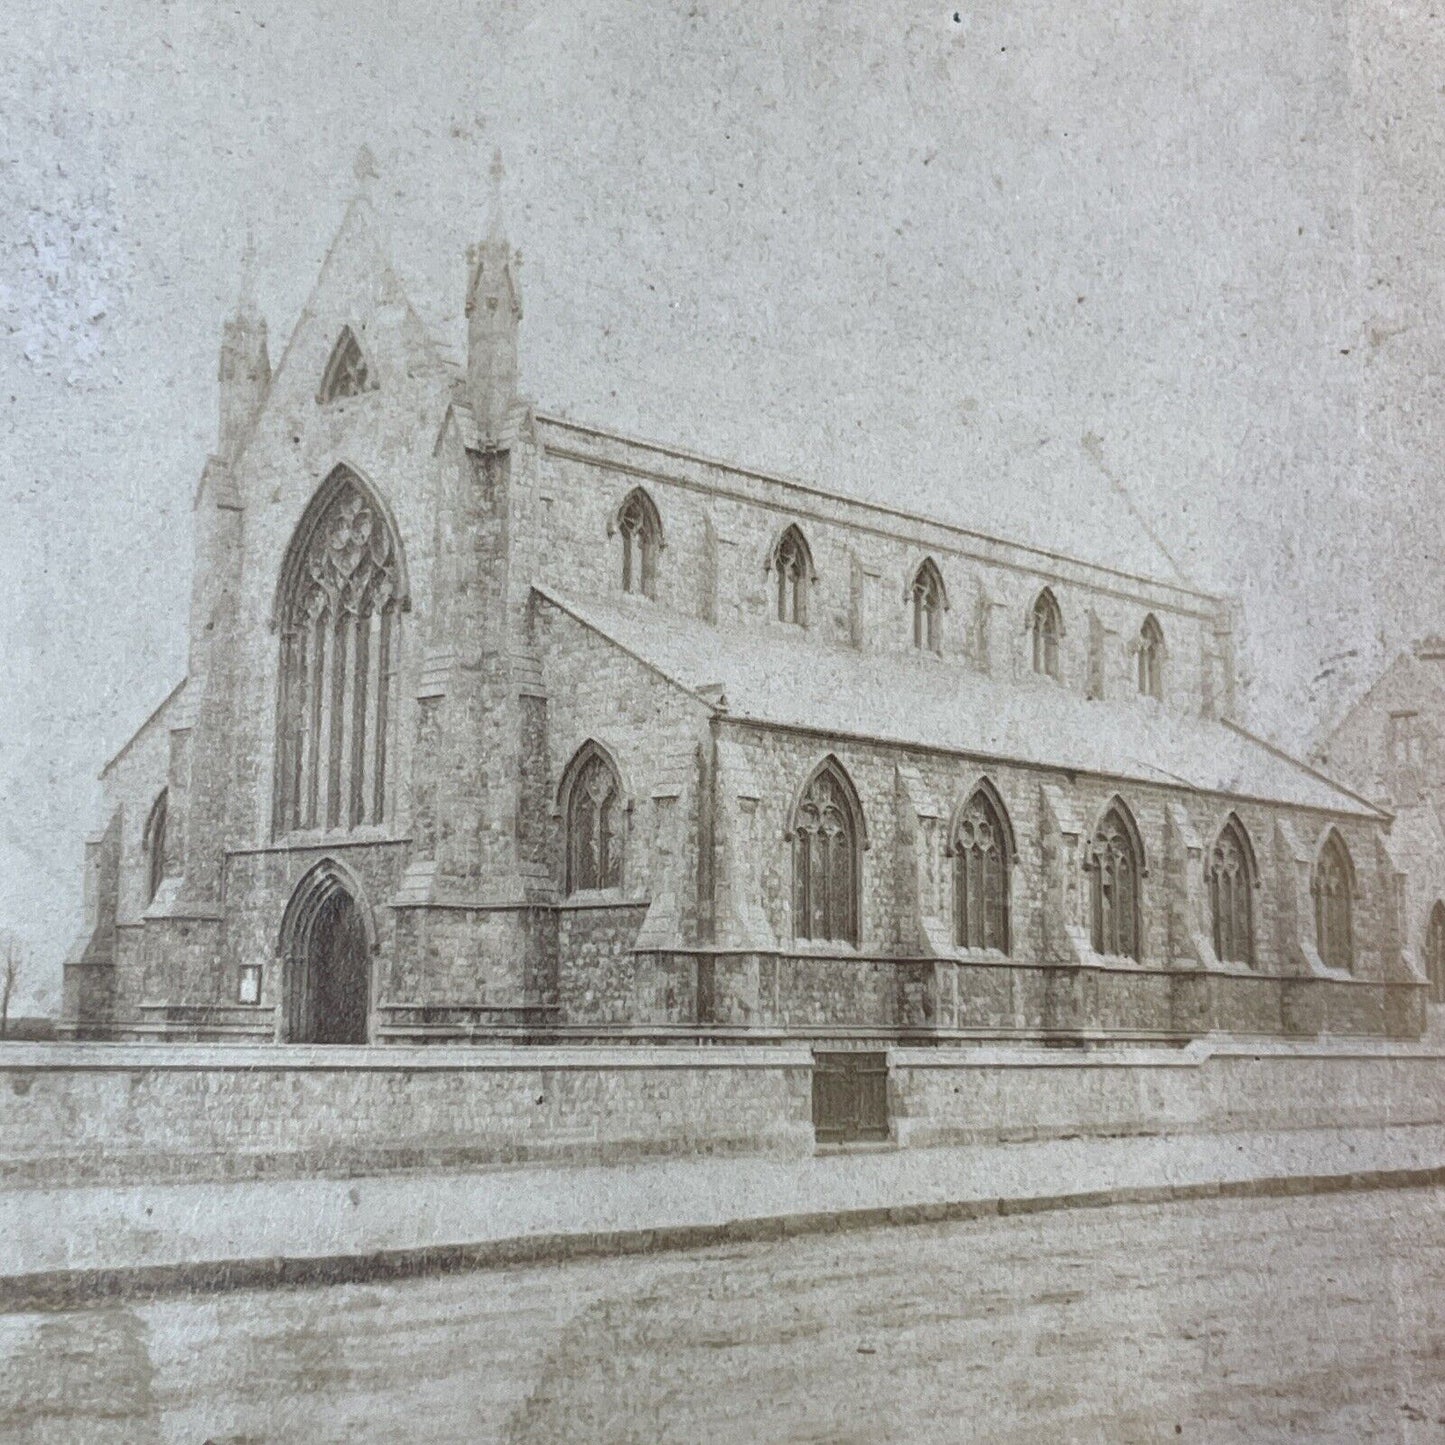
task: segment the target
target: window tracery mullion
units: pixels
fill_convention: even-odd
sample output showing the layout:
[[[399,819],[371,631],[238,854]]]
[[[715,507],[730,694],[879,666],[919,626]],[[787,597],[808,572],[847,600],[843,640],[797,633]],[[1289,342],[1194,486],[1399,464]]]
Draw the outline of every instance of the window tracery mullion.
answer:
[[[968,947],[981,948],[985,946],[983,910],[980,906],[983,896],[983,854],[976,841],[969,845],[967,852],[968,868],[969,933]]]
[[[307,698],[306,758],[305,762],[306,788],[305,827],[314,828],[318,824],[320,800],[321,742],[326,691],[327,619],[324,607],[313,617],[309,642],[312,658]]]
[[[304,662],[305,652],[293,627],[288,626],[283,632],[280,665],[280,702],[278,708],[277,788],[273,827],[281,833],[294,827],[300,784],[301,747],[302,743],[300,705],[305,686]]]
[[[818,861],[818,875],[815,881],[815,903],[817,910],[814,932],[814,936],[821,939],[829,939],[833,937],[831,912],[832,908],[833,862],[832,840],[820,824],[815,837]]]
[[[1233,879],[1221,864],[1215,876],[1216,890],[1219,895],[1217,923],[1221,941],[1218,953],[1221,961],[1233,961],[1235,953]]]
[[[351,713],[350,783],[348,791],[348,821],[354,827],[364,822],[366,787],[367,736],[368,707],[370,701],[368,687],[371,666],[370,645],[371,617],[362,614],[353,620],[353,637],[354,659],[351,671],[353,690]]]
[[[327,827],[334,828],[340,826],[341,814],[344,753],[346,687],[348,658],[348,615],[339,608],[329,641],[331,650],[326,751],[327,758],[325,819]]]
[[[378,636],[377,663],[378,686],[377,691],[375,737],[373,752],[372,821],[381,822],[385,813],[386,772],[388,749],[389,707],[393,685],[394,660],[393,656],[394,604],[389,602],[382,610]]]

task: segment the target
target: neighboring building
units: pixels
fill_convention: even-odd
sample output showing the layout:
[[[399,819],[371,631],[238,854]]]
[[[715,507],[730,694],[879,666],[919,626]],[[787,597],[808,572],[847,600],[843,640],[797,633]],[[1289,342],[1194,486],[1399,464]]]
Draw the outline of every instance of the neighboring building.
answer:
[[[1231,607],[1216,597],[543,414],[516,396],[520,296],[515,255],[498,228],[471,255],[466,364],[449,361],[410,307],[358,201],[352,206],[274,373],[264,323],[248,301],[226,325],[221,352],[219,447],[200,480],[189,674],[104,771],[107,828],[89,847],[89,930],[66,969],[66,1026],[82,1035],[336,1042],[581,1037],[804,1037],[855,1045],[871,1039],[1175,1040],[1212,1031],[1265,1035],[1418,1034],[1424,1015],[1385,811],[1251,736],[1235,723]]]
[[[1406,870],[1406,937],[1430,980],[1431,1003],[1445,1003],[1445,639],[1432,636],[1399,656],[1329,732],[1317,755],[1321,766],[1352,783],[1395,817],[1392,833],[1394,854]]]

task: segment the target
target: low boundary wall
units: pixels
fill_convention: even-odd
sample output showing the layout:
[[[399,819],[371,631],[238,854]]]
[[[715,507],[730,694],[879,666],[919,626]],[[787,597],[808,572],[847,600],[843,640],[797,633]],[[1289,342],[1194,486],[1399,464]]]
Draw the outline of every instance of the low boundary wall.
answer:
[[[663,1154],[767,1154],[796,1157],[811,1151],[811,1054],[802,1048],[337,1048],[98,1044],[0,1045],[0,1185],[255,1177],[276,1174],[344,1173],[536,1163],[618,1162]]]
[[[0,1045],[0,1187],[388,1172],[394,1170],[624,1162],[648,1157],[749,1154],[798,1159],[812,1153],[812,1053],[804,1046],[354,1048],[19,1043]],[[1182,1048],[898,1047],[887,1050],[891,1141],[902,1148],[1074,1137],[1380,1127],[1445,1122],[1445,1050],[1440,1046],[1355,1043],[1239,1044],[1200,1041]]]
[[[1077,1136],[1116,1136],[1438,1124],[1445,1121],[1445,1050],[1438,1046],[1392,1046],[1363,1043],[1239,1044],[1197,1042],[1180,1049],[1000,1050],[981,1048],[894,1049],[890,1051],[890,1110],[898,1143],[912,1147],[973,1143],[1018,1142]]]

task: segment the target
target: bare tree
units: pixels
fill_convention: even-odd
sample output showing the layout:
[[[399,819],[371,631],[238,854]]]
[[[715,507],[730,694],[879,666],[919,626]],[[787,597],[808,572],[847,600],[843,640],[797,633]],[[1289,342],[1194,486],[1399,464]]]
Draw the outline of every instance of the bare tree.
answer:
[[[19,940],[12,936],[6,939],[3,966],[0,976],[0,1039],[7,1037],[11,1001],[24,964],[24,950]]]

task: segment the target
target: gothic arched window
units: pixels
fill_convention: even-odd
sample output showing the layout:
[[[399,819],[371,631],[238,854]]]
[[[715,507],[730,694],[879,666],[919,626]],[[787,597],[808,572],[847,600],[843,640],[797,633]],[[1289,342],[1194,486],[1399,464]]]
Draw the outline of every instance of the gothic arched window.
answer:
[[[931,559],[927,559],[918,567],[909,590],[913,620],[913,645],[915,649],[940,653],[942,649],[942,623],[946,602],[942,576]]]
[[[157,797],[148,815],[143,834],[143,848],[146,872],[146,903],[153,901],[166,875],[166,859],[168,804],[168,790],[163,789]]]
[[[1159,700],[1163,694],[1162,679],[1164,648],[1163,631],[1152,612],[1146,618],[1142,626],[1137,645],[1137,680],[1139,693]]]
[[[1317,859],[1312,887],[1314,895],[1317,949],[1320,958],[1328,967],[1351,972],[1354,961],[1352,918],[1353,868],[1347,848],[1338,832],[1331,830]]]
[[[1121,802],[1112,804],[1090,842],[1084,863],[1089,874],[1092,948],[1096,954],[1141,959],[1140,879],[1143,871],[1142,850],[1133,820]]]
[[[334,346],[326,367],[317,400],[323,404],[337,399],[356,395],[375,386],[368,365],[357,339],[349,326],[344,326]]]
[[[647,493],[639,488],[630,493],[617,513],[616,526],[621,538],[622,552],[621,578],[623,592],[651,597],[656,596],[656,574],[658,553],[661,546],[661,525],[656,509]]]
[[[563,782],[566,835],[566,892],[619,888],[622,882],[623,800],[619,774],[604,749],[590,742],[577,752],[569,766]]]
[[[382,822],[386,806],[386,768],[404,578],[397,540],[380,507],[350,470],[338,467],[318,491],[299,524],[286,559],[277,601],[277,621],[281,634],[278,713],[278,750],[274,816],[276,832],[318,828],[339,829]]]
[[[1437,901],[1431,911],[1426,936],[1426,966],[1430,985],[1429,998],[1434,1003],[1445,1003],[1445,902]]]
[[[1063,629],[1061,612],[1052,590],[1046,587],[1039,594],[1032,608],[1030,623],[1033,653],[1033,668],[1035,672],[1058,680],[1059,674],[1059,650]]]
[[[783,532],[776,545],[770,563],[776,574],[776,617],[781,621],[806,626],[808,619],[808,601],[813,572],[811,555],[801,531],[793,524]]]
[[[854,788],[840,764],[831,757],[814,772],[799,798],[792,821],[793,863],[793,933],[798,938],[859,944],[861,815]]]
[[[1011,834],[1001,801],[986,783],[974,790],[955,819],[950,844],[954,865],[954,941],[963,948],[1009,952],[1009,872],[1012,849]]]
[[[1233,962],[1254,966],[1254,948],[1252,902],[1253,858],[1247,834],[1237,817],[1231,815],[1221,829],[1208,858],[1208,885],[1213,927],[1213,940],[1216,957],[1222,962]]]

